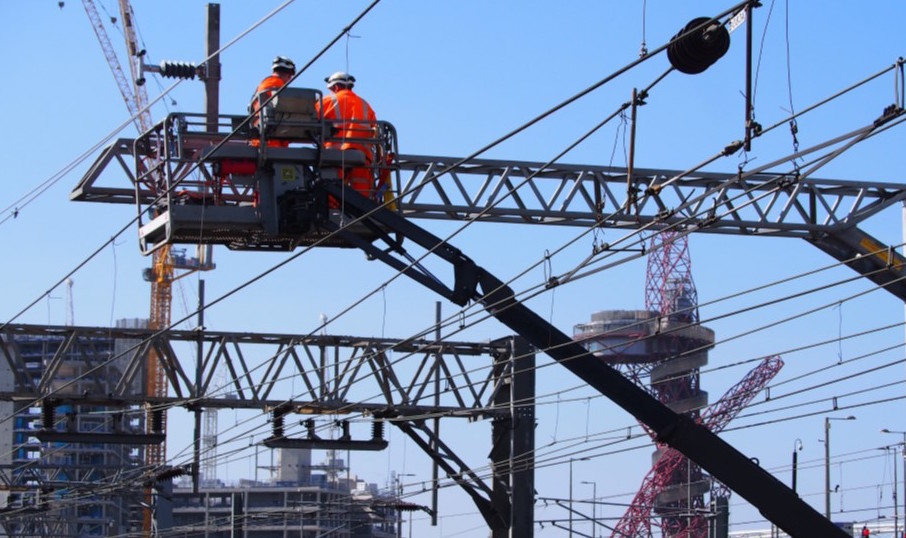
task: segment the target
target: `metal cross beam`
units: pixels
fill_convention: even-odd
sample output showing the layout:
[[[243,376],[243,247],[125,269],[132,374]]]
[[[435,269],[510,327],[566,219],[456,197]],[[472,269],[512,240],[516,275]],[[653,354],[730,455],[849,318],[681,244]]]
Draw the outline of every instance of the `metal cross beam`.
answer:
[[[265,409],[290,401],[312,412],[373,411],[391,407],[405,414],[430,411],[455,416],[478,418],[495,414],[487,409],[499,389],[491,368],[492,356],[502,351],[492,343],[386,339],[354,336],[266,334],[201,331],[176,331],[159,333],[148,329],[23,325],[7,325],[0,336],[0,358],[15,375],[15,391],[0,394],[0,400],[33,400],[52,392],[54,397],[80,403],[136,405],[141,403],[183,405],[189,399],[201,407]],[[93,391],[91,386],[65,386],[60,380],[76,362],[83,368],[103,369],[120,382],[112,393]],[[171,385],[171,396],[155,398],[140,393],[141,372],[152,349],[157,352]],[[36,364],[25,348],[27,342],[41,341],[47,356],[54,357],[46,365]],[[111,357],[97,352],[94,343],[114,341],[118,355]],[[218,387],[214,381],[217,368],[229,369],[229,386]],[[280,381],[292,377],[298,380],[296,394],[281,392]],[[439,403],[435,403],[435,384],[439,379],[445,388]],[[195,346],[203,347],[202,363],[197,366]],[[193,382],[195,369],[201,368],[200,386]],[[386,352],[393,351],[397,358],[391,362]]]
[[[689,225],[709,222],[698,231],[709,233],[795,237],[807,238],[817,233],[829,233],[851,227],[906,199],[906,184],[815,178],[796,179],[788,173],[756,173],[741,177],[736,173],[699,172],[688,173],[677,170],[635,168],[630,182],[624,168],[602,166],[479,159],[464,161],[454,157],[399,155],[401,175],[399,207],[405,216],[411,218],[588,227],[595,226],[633,229],[652,222]],[[134,161],[132,140],[120,139],[104,150],[70,195],[72,200],[136,205],[135,178],[131,168]],[[101,176],[112,162],[119,163],[126,180],[114,186],[103,185]],[[154,200],[150,191],[138,189],[138,201],[144,205]],[[731,208],[708,215],[711,206],[729,201]],[[628,186],[637,195],[638,205],[626,204]],[[674,177],[665,189],[657,186]]]
[[[788,172],[724,173],[635,168],[629,179],[625,169],[601,166],[476,159],[466,161],[451,157],[400,155],[399,209],[406,218],[583,227],[599,227],[632,230],[647,226],[674,226],[702,233],[802,238],[906,301],[906,258],[860,229],[857,224],[906,200],[906,184],[798,177]],[[148,205],[153,199],[152,192],[136,180],[130,164],[134,162],[134,141],[121,138],[104,150],[70,195],[74,200]],[[118,163],[127,180],[111,187],[102,184],[108,165]]]

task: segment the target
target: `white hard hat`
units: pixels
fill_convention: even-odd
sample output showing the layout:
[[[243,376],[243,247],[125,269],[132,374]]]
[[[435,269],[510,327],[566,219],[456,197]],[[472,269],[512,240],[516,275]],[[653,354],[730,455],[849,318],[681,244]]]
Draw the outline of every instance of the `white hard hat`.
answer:
[[[341,71],[338,71],[328,77],[324,79],[327,84],[328,88],[332,87],[335,84],[341,84],[345,85],[350,88],[353,87],[356,79],[353,76]]]
[[[295,73],[296,69],[294,62],[290,59],[286,57],[280,56],[276,56],[273,61],[272,68],[274,70],[280,69],[288,71]]]

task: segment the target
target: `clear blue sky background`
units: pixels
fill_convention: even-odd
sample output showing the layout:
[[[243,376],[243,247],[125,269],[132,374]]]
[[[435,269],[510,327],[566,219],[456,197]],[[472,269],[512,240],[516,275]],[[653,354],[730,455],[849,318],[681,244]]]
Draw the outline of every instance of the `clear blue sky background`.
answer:
[[[322,87],[324,75],[346,69],[358,78],[357,90],[398,130],[402,153],[465,156],[636,59],[642,43],[657,49],[694,17],[715,15],[733,6],[727,1],[676,2],[665,0],[637,1],[515,2],[385,0],[295,82],[297,86]],[[751,407],[722,436],[787,483],[793,443],[801,438],[799,492],[823,512],[823,416],[857,415],[856,422],[833,422],[834,520],[869,522],[891,515],[891,459],[880,447],[901,440],[879,429],[905,430],[903,347],[797,379],[801,375],[904,341],[902,326],[846,341],[838,337],[903,322],[903,303],[881,290],[850,300],[874,285],[862,279],[796,301],[708,322],[719,338],[701,382],[714,402],[764,355],[781,354],[787,363],[771,390],[772,402]],[[4,285],[3,322],[62,324],[66,318],[66,291],[60,286],[19,317],[15,317],[135,216],[133,207],[68,202],[68,195],[95,156],[79,163],[27,206],[15,201],[57,174],[129,117],[80,1],[0,2],[6,29],[0,36],[0,56],[5,75],[0,98],[6,105],[2,152],[7,187],[0,208],[19,207],[19,215],[0,224],[6,254],[0,272]],[[785,118],[792,104],[799,111],[892,64],[906,52],[902,28],[906,4],[893,0],[867,3],[776,1],[756,10],[756,118],[765,127]],[[539,497],[569,497],[569,458],[591,458],[574,462],[574,498],[590,498],[594,481],[600,501],[628,503],[649,466],[651,448],[638,441],[597,448],[605,437],[620,437],[635,421],[556,366],[545,368],[539,379],[537,488]],[[686,169],[743,136],[745,27],[733,32],[729,54],[700,76],[673,73],[653,91],[639,117],[636,165],[649,168]],[[207,312],[205,325],[215,330],[306,334],[393,275],[357,252],[324,250],[309,253]],[[222,53],[221,112],[241,114],[274,55],[287,55],[303,66],[368,4],[362,1],[323,3],[298,0]],[[693,271],[702,304],[835,262],[800,239],[694,236],[691,242]],[[140,255],[133,228],[73,276],[75,324],[105,326],[122,317],[147,317],[149,290],[140,273],[150,260]],[[483,156],[545,162],[669,67],[663,53]],[[643,308],[645,262],[625,264],[544,295],[529,304],[567,333],[597,310]],[[507,280],[581,232],[509,225],[472,225],[453,242],[481,265]],[[417,285],[399,279],[327,328],[327,333],[404,338],[433,324],[435,295]],[[203,61],[206,2],[194,1],[133,2],[138,26],[151,61]],[[800,120],[798,139],[803,148],[870,123],[895,99],[894,76],[888,75]],[[826,178],[905,183],[902,127],[862,144],[815,175]],[[407,492],[430,478],[429,459],[394,430],[387,452],[352,456],[353,473],[385,486],[392,472],[407,473]],[[203,276],[211,300],[288,257],[285,253],[238,253],[215,249],[216,270]],[[453,486],[441,492],[441,526],[432,529],[416,514],[414,536],[484,536],[484,524],[467,497]],[[838,267],[785,286],[701,309],[702,320],[854,275]],[[569,154],[563,162],[625,166],[619,123],[613,123]],[[444,431],[470,465],[486,465],[490,424],[445,421]],[[221,43],[226,44],[281,4],[223,1]],[[170,111],[203,111],[203,85],[184,81],[153,111],[155,121]],[[748,160],[757,166],[793,149],[788,128],[756,141]],[[900,209],[874,217],[862,227],[889,245],[902,243]],[[196,275],[174,287],[173,319],[182,318],[195,307]],[[745,501],[733,496],[731,531],[768,526]],[[592,250],[588,237],[551,262],[555,275],[569,270]],[[254,475],[253,451],[221,466],[222,479]],[[454,337],[458,340],[483,340],[509,334],[504,327],[489,321]],[[167,453],[182,464],[191,440],[172,427]],[[816,313],[753,333],[746,332],[824,304]],[[564,519],[565,510],[537,505],[536,519]],[[732,172],[744,159],[734,154],[708,170]],[[546,276],[539,268],[518,281],[517,288],[537,284]],[[151,78],[147,87],[152,99],[173,82]],[[453,223],[421,223],[441,236],[454,230]],[[622,507],[601,504],[597,516],[619,518]],[[221,412],[222,430],[245,418],[239,413]],[[121,34],[107,27],[125,68]],[[607,230],[603,240],[612,241],[624,233]],[[96,0],[114,14],[113,0]],[[563,535],[547,526],[537,535]],[[173,411],[171,425],[187,420]],[[409,499],[427,505],[428,494]],[[831,412],[834,396],[842,410]],[[121,136],[136,135],[131,125]]]

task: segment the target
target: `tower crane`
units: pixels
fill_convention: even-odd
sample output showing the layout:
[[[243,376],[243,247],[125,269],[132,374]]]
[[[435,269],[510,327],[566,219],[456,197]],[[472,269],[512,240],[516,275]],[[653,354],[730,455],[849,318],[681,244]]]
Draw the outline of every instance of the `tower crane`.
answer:
[[[127,79],[93,0],[81,0],[127,108],[139,133],[147,132],[152,126],[148,96],[144,83],[142,58],[146,52],[139,48],[135,25],[135,16],[129,0],[118,1],[131,77],[131,83]],[[200,256],[188,259],[184,256],[173,256],[169,245],[154,252],[150,269],[144,275],[151,285],[149,327],[154,330],[165,329],[171,324],[172,283],[176,280],[198,270],[206,270],[214,268],[209,256]],[[160,358],[155,350],[150,351],[146,367],[145,391],[148,398],[167,397],[168,383]],[[166,440],[159,444],[148,444],[145,449],[145,463],[148,469],[157,469],[166,462]],[[161,433],[166,433],[166,413],[153,413],[149,407],[146,411],[145,430],[150,432],[152,428]],[[151,510],[144,509],[143,526],[146,534],[151,527]],[[145,155],[141,157],[144,166],[150,168],[155,166],[156,156]],[[156,194],[154,185],[150,185],[152,194]],[[178,276],[176,270],[184,270]]]
[[[119,61],[114,48],[107,34],[104,26],[93,0],[84,0],[82,2],[117,85],[138,132],[143,132],[151,126],[150,112],[143,109],[148,100],[145,88],[141,85],[133,85],[128,81]],[[131,9],[126,2],[130,17],[128,26],[131,30]]]

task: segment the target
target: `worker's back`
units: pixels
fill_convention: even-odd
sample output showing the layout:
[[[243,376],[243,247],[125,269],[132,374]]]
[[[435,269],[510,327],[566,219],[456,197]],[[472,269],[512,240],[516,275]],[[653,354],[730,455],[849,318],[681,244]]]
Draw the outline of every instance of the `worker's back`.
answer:
[[[342,149],[357,149],[364,152],[369,162],[373,162],[374,152],[376,121],[376,114],[370,105],[362,98],[349,89],[340,89],[335,92],[323,98],[319,109],[326,121],[334,121],[337,130],[333,141],[326,142],[325,147],[338,147]]]

